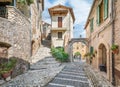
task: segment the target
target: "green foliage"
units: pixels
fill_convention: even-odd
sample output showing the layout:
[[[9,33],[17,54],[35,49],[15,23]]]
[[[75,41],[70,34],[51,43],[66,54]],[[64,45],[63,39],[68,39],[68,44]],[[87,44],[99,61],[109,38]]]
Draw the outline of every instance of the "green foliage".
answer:
[[[118,45],[113,44],[111,48],[111,50],[113,50],[118,49]]]
[[[8,72],[15,67],[17,60],[15,59],[12,59],[8,60],[8,62],[5,62],[1,64],[0,70],[0,74],[2,74]]]
[[[31,4],[35,1],[31,0],[17,0],[18,3],[30,5]]]
[[[56,60],[58,60],[62,62],[67,62],[68,61],[68,57],[69,57],[67,53],[65,53],[63,48],[51,48],[51,52],[54,58],[55,56]]]
[[[75,55],[78,56],[80,55],[80,52],[76,52]]]

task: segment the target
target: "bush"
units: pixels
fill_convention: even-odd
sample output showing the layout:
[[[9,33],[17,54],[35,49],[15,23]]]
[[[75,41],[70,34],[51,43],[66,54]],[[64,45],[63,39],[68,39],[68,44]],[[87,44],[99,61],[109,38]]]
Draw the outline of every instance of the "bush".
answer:
[[[51,48],[51,52],[54,58],[55,56],[56,60],[58,60],[62,62],[67,62],[68,61],[68,57],[69,57],[67,53],[64,52],[64,48],[60,47],[62,48]]]

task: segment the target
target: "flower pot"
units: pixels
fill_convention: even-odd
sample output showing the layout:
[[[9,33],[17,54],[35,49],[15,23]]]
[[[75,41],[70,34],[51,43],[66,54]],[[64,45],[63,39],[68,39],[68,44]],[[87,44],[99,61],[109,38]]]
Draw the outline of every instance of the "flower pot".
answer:
[[[112,50],[112,51],[114,54],[118,54],[119,53],[119,49],[114,49],[116,50]]]
[[[11,70],[7,72],[2,74],[2,77],[5,79],[10,76],[11,76],[12,72],[12,70]]]

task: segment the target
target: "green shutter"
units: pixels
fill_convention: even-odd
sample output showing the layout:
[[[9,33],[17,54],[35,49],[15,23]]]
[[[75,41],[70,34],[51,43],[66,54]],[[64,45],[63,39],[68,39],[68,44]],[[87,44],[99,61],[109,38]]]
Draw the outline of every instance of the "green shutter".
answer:
[[[90,31],[93,32],[93,17],[90,21]]]
[[[93,54],[94,49],[91,45],[90,50],[90,54]]]
[[[104,0],[104,18],[105,20],[108,16],[108,0]]]
[[[99,26],[100,22],[100,6],[98,6],[97,9],[97,23]]]

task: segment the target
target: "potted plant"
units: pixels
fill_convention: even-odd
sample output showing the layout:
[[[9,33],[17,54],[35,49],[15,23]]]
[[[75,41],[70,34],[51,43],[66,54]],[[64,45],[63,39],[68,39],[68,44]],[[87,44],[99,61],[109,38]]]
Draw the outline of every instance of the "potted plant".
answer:
[[[111,47],[111,49],[114,54],[118,54],[119,52],[118,46],[119,47],[120,46],[113,44]]]
[[[8,61],[1,64],[2,67],[0,72],[1,76],[5,79],[10,76],[11,76],[13,69],[14,68],[16,64],[16,60],[15,59],[12,59],[8,60]]]

